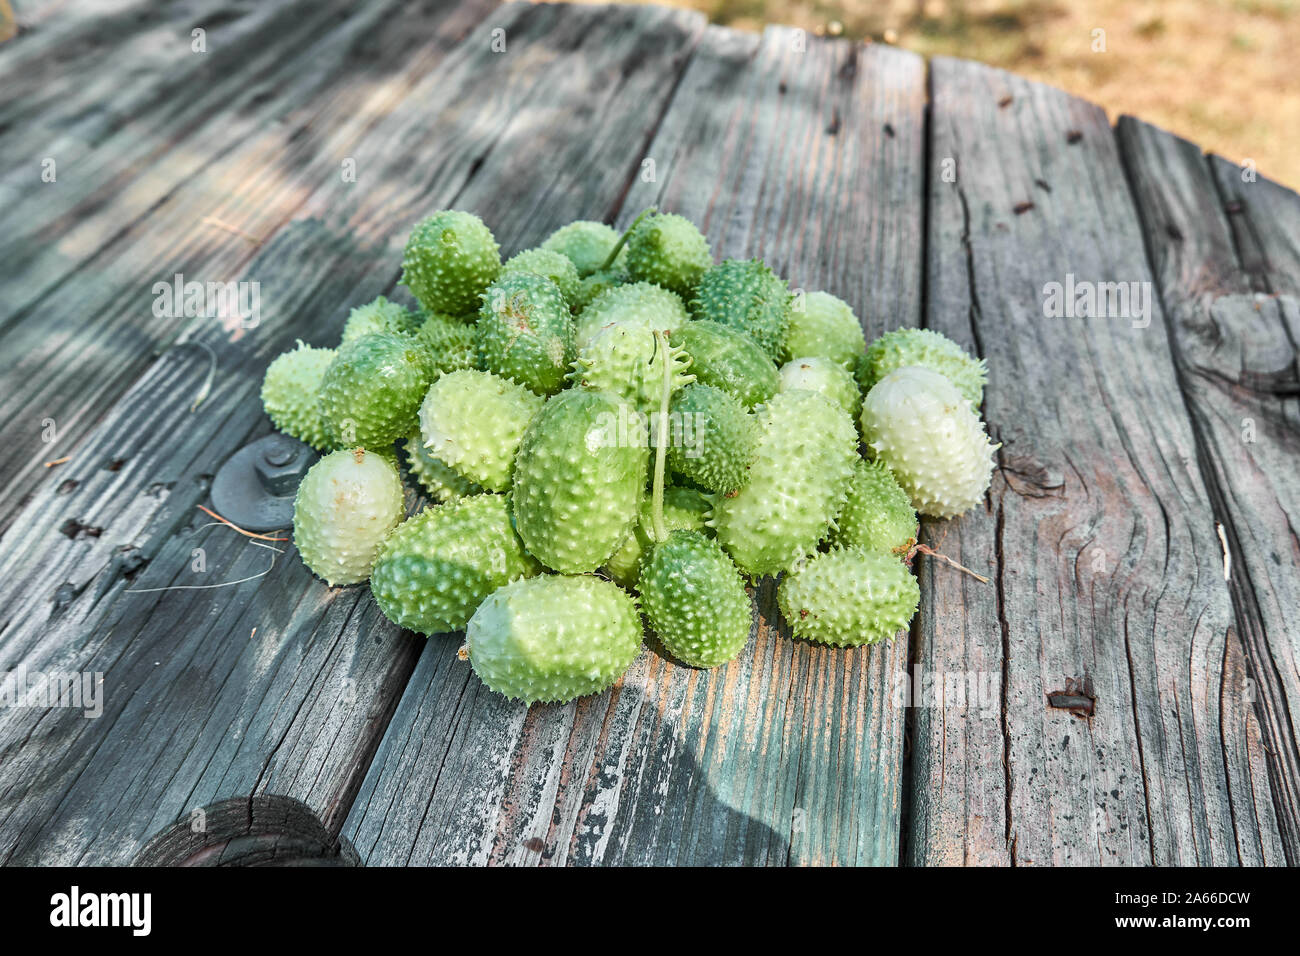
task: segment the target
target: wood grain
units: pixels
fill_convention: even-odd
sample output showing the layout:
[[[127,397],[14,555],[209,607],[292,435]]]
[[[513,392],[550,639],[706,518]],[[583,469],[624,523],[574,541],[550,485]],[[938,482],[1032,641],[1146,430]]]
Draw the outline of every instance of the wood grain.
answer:
[[[56,149],[58,180],[51,184],[38,183],[39,155],[26,156],[14,166],[13,204],[0,203],[5,228],[0,255],[15,268],[0,297],[0,380],[23,384],[6,390],[0,401],[0,436],[19,452],[0,461],[0,529],[41,479],[43,461],[73,452],[117,398],[184,329],[179,319],[152,315],[153,284],[180,274],[199,281],[226,281],[241,275],[263,241],[290,220],[313,192],[341,175],[343,160],[355,157],[356,146],[494,5],[478,0],[447,8],[440,5],[372,4],[341,20],[335,11],[317,25],[309,43],[298,30],[279,30],[257,18],[250,27],[240,18],[212,34],[211,61],[190,53],[188,70],[151,63],[141,76],[149,95],[139,101],[110,99],[117,107],[130,102],[138,125],[122,127],[100,110],[83,107],[84,120],[105,127],[66,134],[87,156]],[[46,420],[54,421],[60,440],[46,445]],[[40,134],[24,133],[23,142],[46,148]],[[193,96],[192,109],[176,109],[175,102]],[[132,16],[126,26],[152,23]]]
[[[457,638],[433,639],[414,675],[344,831],[367,863],[671,864],[897,863],[903,714],[889,703],[908,651],[904,640],[872,650],[834,650],[793,642],[779,621],[770,581],[757,594],[761,621],[741,658],[711,672],[671,664],[651,645],[610,693],[564,706],[523,708],[489,693],[454,656]],[[920,241],[923,69],[920,59],[900,52],[806,38],[791,30],[768,29],[760,38],[711,27],[696,48],[656,134],[642,152],[621,155],[636,175],[618,218],[625,224],[652,202],[702,224],[717,257],[762,255],[796,287],[828,289],[853,303],[871,332],[920,315],[919,261],[907,249]]]
[[[94,720],[68,708],[28,707],[0,711],[0,757],[7,770],[0,792],[0,845],[5,861],[30,863],[127,862],[153,832],[206,803],[267,790],[295,795],[314,807],[328,826],[330,805],[347,792],[352,767],[414,663],[415,643],[392,628],[354,591],[326,593],[287,550],[266,575],[233,587],[211,587],[264,572],[273,556],[197,512],[216,469],[239,445],[268,430],[256,399],[260,370],[273,352],[290,341],[305,319],[377,290],[378,259],[314,222],[285,231],[254,263],[250,273],[277,292],[283,320],[250,337],[206,329],[195,338],[214,351],[219,374],[198,412],[188,410],[208,367],[207,353],[193,346],[174,349],[153,365],[67,465],[48,479],[0,542],[7,613],[0,651],[6,669],[102,675],[104,714]]]
[[[930,541],[964,564],[996,575],[990,588],[928,565],[923,574],[918,664],[931,673],[972,673],[996,677],[1002,695],[997,719],[983,719],[969,707],[917,709],[910,858],[914,863],[1110,864],[1221,864],[1282,861],[1276,819],[1258,796],[1268,787],[1261,761],[1241,759],[1241,741],[1227,738],[1225,728],[1245,728],[1247,752],[1260,753],[1259,725],[1239,688],[1229,685],[1238,651],[1218,539],[1158,300],[1152,304],[1150,325],[1120,316],[1069,319],[1044,314],[1048,282],[1152,282],[1138,222],[1110,126],[1100,108],[1002,72],[962,61],[932,60],[926,323],[985,356],[991,369],[984,410],[1001,448],[986,506],[954,522],[927,524]],[[1086,675],[1097,698],[1088,720],[1049,706],[1044,695]]]
[[[218,464],[268,427],[256,396],[266,362],[298,337],[331,342],[349,308],[393,287],[405,233],[423,212],[462,201],[498,226],[503,238],[532,241],[553,227],[528,200],[539,177],[581,213],[622,190],[629,172],[610,161],[626,140],[647,138],[657,117],[628,108],[665,98],[701,23],[694,15],[662,11],[574,11],[520,5],[495,11],[379,121],[357,157],[357,183],[325,180],[302,204],[317,217],[296,221],[265,244],[241,277],[262,283],[264,319],[254,331],[201,327],[185,340],[212,348],[219,369],[211,393],[195,414],[188,408],[208,365],[205,351],[185,344],[159,358],[58,472],[52,470],[0,542],[7,614],[0,637],[0,662],[29,670],[103,673],[106,712],[94,721],[66,708],[19,708],[0,711],[0,758],[7,770],[0,792],[0,858],[12,862],[123,862],[136,854],[149,837],[199,808],[250,795],[282,796],[302,802],[335,836],[423,643],[384,622],[364,588],[328,590],[288,551],[269,574],[231,589],[127,592],[194,582],[192,548],[204,547],[214,583],[257,573],[270,556],[226,529],[197,527],[206,520],[195,511]],[[492,52],[490,29],[507,29],[518,54],[513,58]],[[576,114],[578,103],[595,104],[580,122],[559,127],[552,117]],[[584,48],[583,69],[574,69],[568,53]]]
[[[1289,865],[1300,859],[1300,631],[1294,612],[1300,605],[1300,545],[1293,516],[1300,507],[1300,484],[1294,466],[1300,455],[1300,376],[1297,364],[1300,318],[1300,196],[1217,158],[1207,158],[1195,145],[1131,118],[1122,118],[1117,130],[1166,313],[1180,382],[1196,433],[1199,465],[1231,553],[1230,586],[1249,676],[1236,690],[1255,702],[1272,784],[1273,802]]]
[[[1300,450],[1300,197],[1151,127],[1125,119],[1114,133],[1099,108],[996,70],[946,58],[925,64],[902,51],[769,29],[761,36],[706,26],[698,14],[648,7],[217,0],[17,2],[21,31],[0,56],[0,380],[0,608],[0,672],[102,674],[103,716],[48,705],[0,707],[0,863],[309,864],[1278,864],[1300,860],[1300,589],[1294,463]],[[926,523],[926,541],[995,580],[988,586],[921,558],[922,607],[909,640],[847,652],[793,641],[779,622],[771,581],[757,589],[755,633],[740,659],[709,673],[674,665],[652,641],[613,691],[564,706],[523,708],[486,691],[456,654],[459,635],[420,639],[385,622],[364,587],[329,589],[307,572],[288,543],[275,555],[197,512],[219,465],[269,428],[256,397],[265,364],[296,338],[331,344],[349,308],[395,288],[404,236],[428,210],[452,205],[482,214],[510,254],[576,217],[627,223],[651,202],[701,223],[717,257],[762,256],[797,289],[828,289],[854,306],[869,337],[902,325],[937,328],[989,360],[985,415],[1001,448],[986,504],[956,521]],[[173,276],[260,281],[264,315],[256,329],[152,316],[152,284]],[[1044,288],[1071,275],[1080,281],[1148,283],[1152,321],[1045,316]],[[1047,695],[1083,677],[1095,700],[1087,719],[1049,705]],[[210,394],[191,411],[211,355],[217,367]],[[58,159],[58,186],[38,180],[45,156]],[[194,26],[208,29],[208,54],[189,48]],[[960,698],[925,699],[931,679]],[[1227,583],[1218,524],[1232,559]]]

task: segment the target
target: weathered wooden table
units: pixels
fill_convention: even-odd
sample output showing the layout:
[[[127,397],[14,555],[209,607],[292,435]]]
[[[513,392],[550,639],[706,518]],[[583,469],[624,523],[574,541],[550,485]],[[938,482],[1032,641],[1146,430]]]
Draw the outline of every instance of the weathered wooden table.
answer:
[[[1300,304],[1300,196],[1149,126],[994,69],[770,27],[761,36],[707,26],[698,14],[657,8],[224,0],[33,0],[17,5],[22,34],[0,47],[0,430],[7,453],[0,462],[0,665],[15,675],[102,674],[101,714],[41,705],[0,707],[0,859],[11,864],[295,860],[375,863],[1294,863],[1300,860],[1300,481]],[[364,588],[326,589],[291,553],[277,557],[203,515],[211,476],[233,452],[271,429],[256,398],[265,364],[297,338],[329,344],[350,308],[394,287],[408,227],[435,207],[477,210],[511,253],[575,217],[625,223],[651,202],[695,219],[719,256],[762,256],[797,287],[827,289],[852,303],[872,335],[905,324],[939,329],[988,359],[987,422],[1002,446],[986,507],[924,532],[951,557],[994,576],[989,586],[922,559],[922,606],[909,641],[853,651],[818,648],[763,625],[740,660],[710,673],[674,666],[647,649],[614,691],[566,706],[522,708],[484,690],[447,636],[426,641],[387,624]],[[263,321],[253,330],[155,315],[153,284],[188,278],[260,282]],[[1050,283],[1105,292],[1115,281],[1152,294],[1145,317],[1046,315]],[[207,398],[192,412],[212,350],[218,366]],[[775,620],[770,584],[759,605]]]

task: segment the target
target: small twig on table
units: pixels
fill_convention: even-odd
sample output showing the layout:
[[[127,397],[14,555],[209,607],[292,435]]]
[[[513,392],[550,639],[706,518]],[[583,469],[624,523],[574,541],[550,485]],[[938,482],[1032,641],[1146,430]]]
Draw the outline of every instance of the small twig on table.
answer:
[[[254,244],[259,245],[263,243],[264,239],[253,235],[245,231],[223,221],[213,216],[205,216],[202,220],[202,222],[241,237]]]
[[[190,411],[192,414],[207,397],[211,390],[217,368],[217,360],[216,355],[212,348],[205,343],[196,341],[192,343],[204,349],[209,354],[209,369],[199,390],[196,394],[190,407]]]
[[[216,520],[230,527],[241,534],[256,539],[270,541],[288,541],[290,538],[280,537],[273,537],[266,535],[250,532],[241,528],[210,509],[202,505],[197,505],[198,508]]]
[[[958,570],[967,574],[986,584],[990,583],[990,579],[969,569],[950,558],[921,543],[916,543],[908,553],[908,560],[918,553],[937,558]]]

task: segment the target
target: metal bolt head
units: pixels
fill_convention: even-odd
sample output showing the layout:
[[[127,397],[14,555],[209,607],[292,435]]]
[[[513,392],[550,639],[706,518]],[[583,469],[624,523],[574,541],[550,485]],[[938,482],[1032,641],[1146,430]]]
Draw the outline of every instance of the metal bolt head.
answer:
[[[318,456],[310,447],[285,435],[273,434],[258,440],[238,451],[219,469],[213,481],[211,494],[214,507],[220,514],[246,530],[263,531],[286,528],[292,519],[294,494],[301,479]]]
[[[287,441],[279,440],[282,436],[272,436],[277,440],[273,442],[268,442],[263,457],[267,464],[276,468],[283,467],[290,464],[294,459],[297,453],[297,449]]]
[[[280,435],[275,435],[263,440],[267,443],[261,455],[254,459],[253,467],[263,488],[272,496],[285,496],[293,493],[306,470],[312,456],[311,451],[300,443],[291,441]]]

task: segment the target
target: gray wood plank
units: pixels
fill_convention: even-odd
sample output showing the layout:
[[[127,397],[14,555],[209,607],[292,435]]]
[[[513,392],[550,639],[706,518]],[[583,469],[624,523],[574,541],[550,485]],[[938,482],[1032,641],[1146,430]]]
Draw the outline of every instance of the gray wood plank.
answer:
[[[196,60],[191,49],[191,30],[206,23],[215,29],[250,13],[255,6],[246,0],[111,0],[99,3],[81,1],[64,3],[17,3],[14,8],[21,30],[5,47],[0,62],[0,82],[9,94],[0,105],[0,158],[6,162],[5,174],[13,172],[10,162],[28,155],[21,142],[39,129],[39,143],[47,146],[64,131],[92,118],[86,114],[117,90],[125,95],[175,69],[184,59]]]
[[[1245,175],[1242,168],[1218,156],[1211,156],[1208,161],[1221,198],[1241,270],[1250,276],[1252,290],[1274,295],[1300,296],[1300,218],[1296,213],[1296,192],[1266,178]]]
[[[249,270],[260,281],[279,290],[283,321],[252,340],[205,329],[196,339],[215,351],[219,370],[211,394],[194,414],[188,408],[209,365],[205,351],[181,347],[161,358],[117,406],[71,462],[51,475],[0,542],[7,614],[0,642],[0,657],[8,671],[102,674],[103,716],[87,720],[80,711],[42,706],[7,708],[0,715],[0,758],[7,769],[0,791],[0,853],[7,863],[125,863],[157,829],[213,800],[252,793],[260,784],[277,793],[279,776],[303,774],[325,793],[314,805],[324,820],[330,803],[349,788],[350,765],[414,664],[415,644],[384,624],[355,591],[321,594],[289,550],[264,577],[230,588],[131,593],[137,589],[217,584],[256,575],[273,556],[224,528],[208,528],[200,511],[213,472],[236,447],[268,429],[256,400],[260,367],[321,311],[340,319],[339,304],[382,289],[380,257],[314,222],[287,230]],[[293,753],[292,720],[314,720],[306,739],[335,744],[335,754]],[[205,573],[193,573],[194,548],[204,549]]]
[[[30,31],[40,28],[51,19],[53,14],[72,5],[64,0],[11,0],[11,6],[18,24],[23,30]]]
[[[778,620],[771,582],[757,593],[762,622],[740,659],[707,673],[677,666],[649,646],[613,691],[559,707],[513,705],[486,691],[455,656],[458,638],[434,639],[417,667],[344,830],[367,863],[656,864],[681,863],[897,863],[903,714],[888,701],[908,656],[906,639],[872,650],[834,650],[793,642]],[[924,76],[920,59],[898,51],[809,38],[806,52],[798,52],[793,31],[769,28],[761,37],[710,27],[694,52],[655,138],[640,153],[624,149],[619,156],[641,173],[643,159],[654,159],[655,182],[636,177],[618,216],[624,224],[650,203],[692,217],[708,233],[716,256],[763,255],[798,287],[828,289],[852,302],[873,334],[899,318],[919,319]]]
[[[993,571],[992,587],[925,565],[917,663],[928,672],[996,677],[1001,694],[996,718],[985,719],[973,707],[923,707],[916,709],[909,860],[918,863],[1223,864],[1282,861],[1277,821],[1260,795],[1268,789],[1258,721],[1239,684],[1240,656],[1212,508],[1196,462],[1196,444],[1178,385],[1160,303],[1153,302],[1149,326],[1120,317],[1072,318],[1045,316],[1045,293],[1050,282],[1154,282],[1112,131],[1101,108],[1002,72],[960,60],[932,60],[926,323],[986,356],[991,370],[984,412],[1002,446],[986,506],[958,520],[926,526],[929,541],[969,567]],[[1088,719],[1049,706],[1045,695],[1086,674],[1097,697]]]
[[[93,151],[92,172],[63,169],[75,181],[47,187],[70,197],[39,208],[50,224],[29,242],[18,228],[1,255],[14,263],[15,272],[2,297],[15,308],[0,338],[0,380],[15,383],[0,399],[0,438],[21,452],[0,461],[0,529],[41,479],[43,462],[74,451],[116,399],[183,328],[177,319],[152,315],[153,285],[179,274],[201,281],[224,281],[240,274],[258,250],[258,241],[274,234],[324,182],[341,179],[342,162],[356,153],[357,145],[495,4],[478,0],[426,11],[403,4],[374,4],[335,25],[312,45],[283,51],[267,82],[255,69],[232,71],[226,111],[206,111],[200,128],[182,133],[180,114],[162,128],[162,141],[151,143],[156,161],[128,164],[124,141],[139,146],[126,129]],[[45,421],[53,420],[60,440],[47,445]]]
[[[1294,470],[1300,454],[1300,376],[1296,371],[1300,331],[1300,195],[1219,159],[1205,157],[1197,146],[1126,116],[1118,125],[1119,142],[1132,185],[1171,334],[1180,383],[1195,426],[1199,465],[1231,552],[1231,587],[1238,631],[1245,646],[1249,693],[1256,702],[1272,784],[1272,794],[1288,864],[1300,859],[1300,630],[1293,613],[1300,604],[1300,545],[1292,516],[1300,509],[1300,482]]]
[[[80,56],[91,52],[93,45],[85,41],[87,22],[98,17],[112,17],[127,11],[142,11],[141,0],[9,0],[18,30],[5,49],[8,55],[0,66],[0,75],[9,80],[16,78],[15,64],[21,63],[21,69],[38,70],[44,67],[37,54],[41,51],[71,63]],[[186,0],[171,0],[178,3]]]
[[[630,108],[666,96],[701,20],[682,12],[517,6],[496,10],[385,116],[358,147],[358,182],[322,181],[302,206],[317,217],[294,222],[264,246],[243,275],[263,283],[264,322],[251,332],[205,326],[186,339],[212,348],[219,363],[211,394],[193,415],[187,409],[208,365],[203,350],[180,346],[161,357],[64,466],[51,471],[0,542],[0,604],[7,608],[0,636],[0,667],[104,674],[104,716],[92,721],[66,708],[29,707],[0,710],[0,861],[29,863],[129,861],[150,837],[199,808],[250,795],[297,800],[335,837],[423,642],[385,623],[364,588],[327,589],[288,551],[265,576],[231,589],[126,593],[193,581],[191,548],[205,547],[211,580],[233,580],[262,571],[269,554],[221,528],[199,529],[209,476],[234,450],[268,429],[256,396],[266,362],[300,336],[319,342],[334,339],[350,307],[392,287],[410,223],[430,209],[463,201],[508,235],[538,238],[556,224],[540,217],[535,197],[540,180],[579,215],[620,192],[631,171],[611,162],[616,150],[648,137],[659,114]],[[490,30],[506,28],[518,56],[493,53]],[[209,831],[181,851],[232,837]],[[175,847],[178,834],[170,829],[161,842]],[[214,808],[212,826],[231,816]]]
[[[151,33],[137,11],[126,11],[119,24],[113,17],[94,18],[84,42],[106,52],[102,62],[87,63],[84,76],[72,68],[70,78],[56,82],[52,101],[44,104],[42,93],[9,101],[0,155],[5,161],[0,193],[9,223],[3,238],[5,255],[20,264],[41,250],[32,248],[33,240],[57,237],[79,210],[91,207],[171,152],[174,182],[184,177],[185,165],[199,166],[206,150],[174,150],[186,137],[220,117],[226,121],[227,149],[238,132],[250,100],[268,95],[259,84],[288,82],[294,68],[304,66],[311,48],[337,26],[341,4],[300,2],[261,5],[248,13],[227,6],[193,11],[198,18],[215,20],[207,52],[193,52],[185,11],[171,11],[180,17]],[[52,184],[41,180],[43,160],[54,159],[58,176]],[[19,71],[12,81],[21,85],[32,71]],[[13,292],[15,309],[29,301]],[[59,49],[38,59],[57,62]],[[113,44],[123,44],[121,55],[113,55]]]

